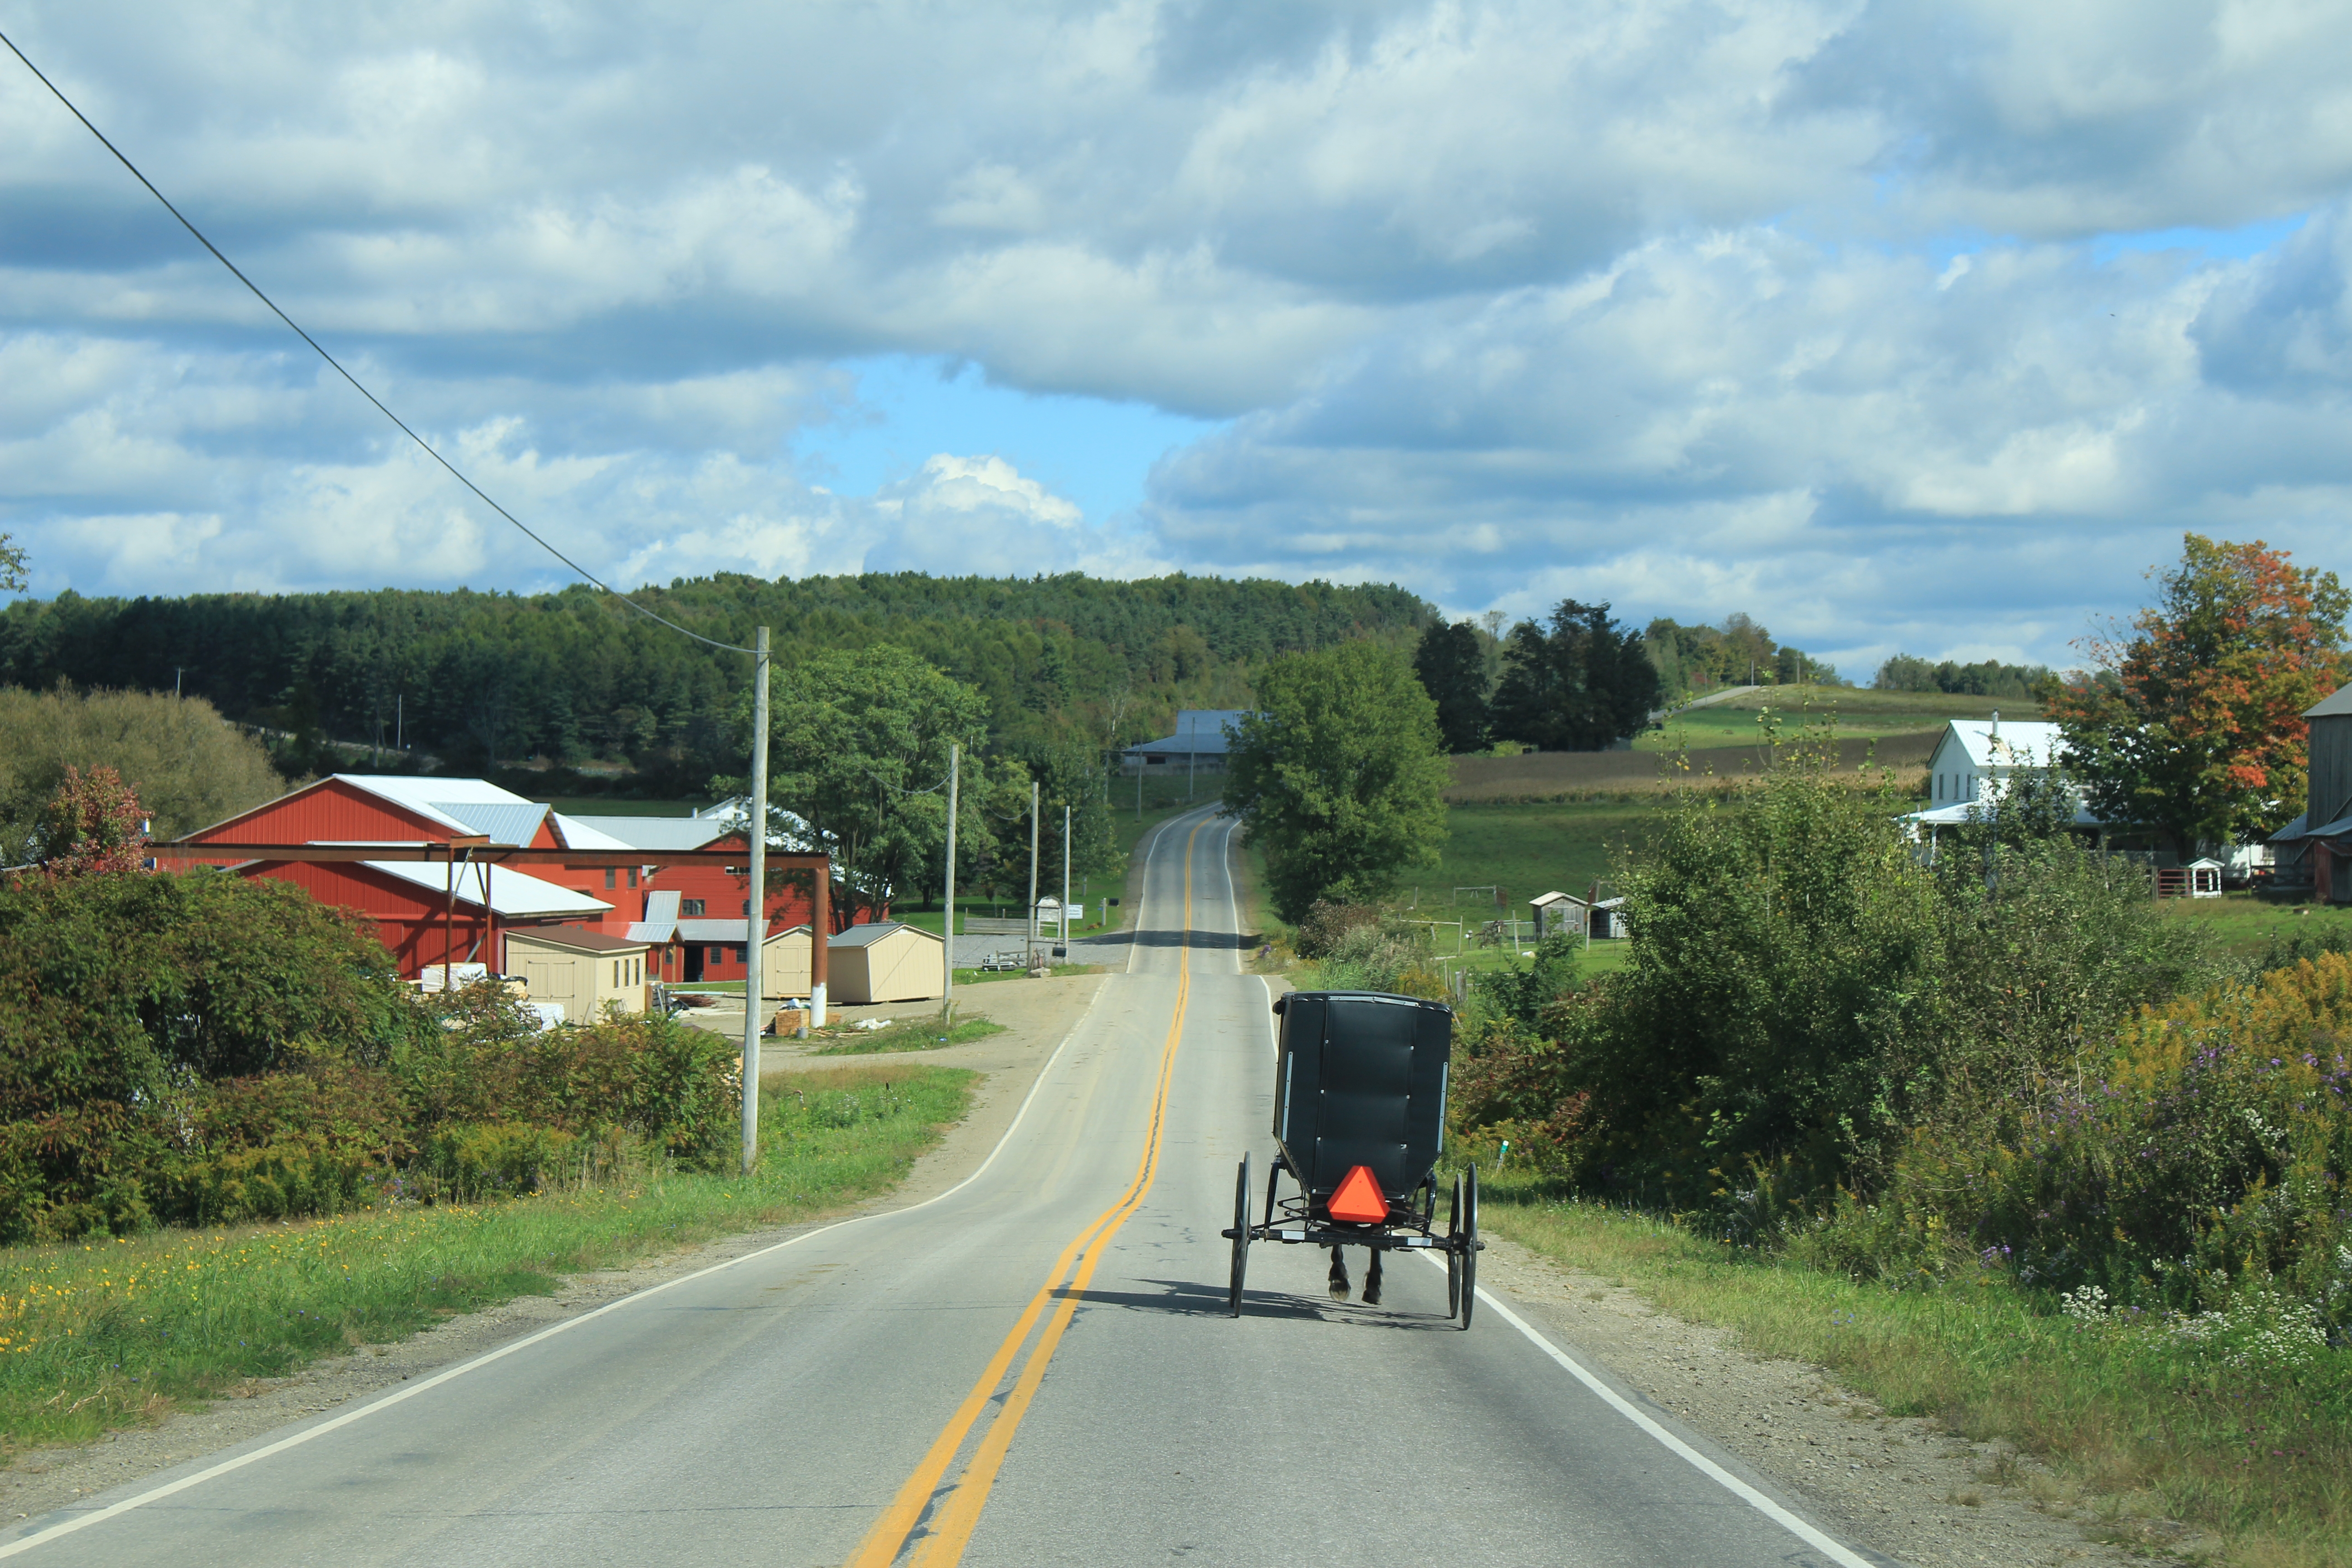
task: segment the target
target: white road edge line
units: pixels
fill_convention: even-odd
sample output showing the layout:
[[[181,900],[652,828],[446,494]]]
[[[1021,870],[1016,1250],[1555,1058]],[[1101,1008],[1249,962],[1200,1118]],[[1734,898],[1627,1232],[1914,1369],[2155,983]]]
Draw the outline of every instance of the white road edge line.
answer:
[[[1872,1563],[1695,1449],[1620,1394],[1482,1287],[1476,1291],[1479,1299],[1573,1377],[1654,1440],[1777,1524],[1844,1568],[1874,1568]],[[1425,1251],[1423,1258],[1443,1273],[1445,1265]]]
[[[1140,937],[1142,933],[1141,918],[1144,902],[1149,897],[1149,880],[1151,858],[1158,854],[1167,831],[1194,813],[1187,811],[1154,826],[1147,837],[1146,863],[1142,891],[1136,915],[1136,924],[1132,931],[1129,954],[1125,972],[1130,974],[1136,973],[1135,965],[1141,950]]]
[[[1477,1297],[1547,1355],[1644,1433],[1750,1506],[1843,1568],[1874,1568],[1873,1564],[1698,1452],[1611,1388],[1485,1289],[1479,1288]],[[1272,985],[1270,978],[1260,976],[1269,998],[1269,1042],[1276,1058],[1279,1057],[1278,1037],[1271,1021]],[[1445,1264],[1426,1250],[1419,1256],[1442,1273]]]
[[[947,1199],[981,1178],[1013,1140],[1063,1051],[1087,1027],[1108,988],[1104,985],[1045,1062],[1013,1121],[982,1165],[952,1188],[905,1208],[851,1217],[630,1294],[574,1318],[571,1318],[271,1444],[89,1513],[82,1514],[0,1545],[0,1558],[12,1557],[44,1543],[152,1503],[299,1446],[415,1396],[551,1337],[667,1290],[760,1258],[849,1226],[910,1214]]]

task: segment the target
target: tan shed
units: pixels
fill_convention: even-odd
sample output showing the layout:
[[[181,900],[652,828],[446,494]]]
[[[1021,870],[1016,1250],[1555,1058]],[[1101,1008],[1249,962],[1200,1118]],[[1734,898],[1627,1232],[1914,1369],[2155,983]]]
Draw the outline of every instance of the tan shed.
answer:
[[[503,933],[506,944],[505,973],[524,982],[530,1001],[560,1005],[565,1022],[584,1024],[601,1016],[607,1003],[616,1003],[623,1013],[636,1014],[646,1011],[647,944],[572,926],[510,929]]]
[[[845,1005],[940,998],[944,994],[944,942],[940,937],[899,921],[857,924],[830,939],[828,987],[830,1001]]]
[[[811,928],[805,923],[770,934],[762,943],[761,984],[763,999],[806,998],[812,994]]]

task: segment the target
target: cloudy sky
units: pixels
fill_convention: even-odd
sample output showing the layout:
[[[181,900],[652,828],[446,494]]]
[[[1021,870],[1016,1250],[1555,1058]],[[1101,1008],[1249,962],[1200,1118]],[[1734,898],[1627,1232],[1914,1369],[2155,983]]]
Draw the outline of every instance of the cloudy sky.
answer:
[[[1625,615],[1714,620],[1737,608],[1863,676],[1888,652],[2063,661],[2093,617],[2130,610],[2184,530],[2269,540],[2352,576],[2352,0],[1548,1],[1532,5],[1181,3],[1097,5],[205,4],[0,0],[4,29],[242,267],[486,489],[594,568],[629,584],[704,573],[1166,571],[1401,582],[1457,614],[1607,597]],[[246,296],[15,60],[0,56],[0,527],[31,548],[36,594],[558,584],[562,571],[463,495]]]

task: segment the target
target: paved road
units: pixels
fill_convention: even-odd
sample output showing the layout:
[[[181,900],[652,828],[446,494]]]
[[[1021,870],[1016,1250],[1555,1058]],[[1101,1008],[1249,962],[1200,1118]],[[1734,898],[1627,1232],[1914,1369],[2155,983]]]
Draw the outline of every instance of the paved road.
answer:
[[[40,1564],[719,1564],[1368,1563],[1750,1565],[1863,1562],[1776,1507],[1750,1477],[1747,1497],[1640,1426],[1490,1300],[1468,1333],[1450,1325],[1437,1269],[1400,1262],[1380,1310],[1328,1300],[1321,1257],[1302,1248],[1256,1247],[1244,1320],[1224,1314],[1225,1243],[1236,1160],[1267,1155],[1271,1053],[1266,985],[1239,973],[1226,868],[1232,825],[1203,812],[1176,820],[1152,842],[1139,942],[1039,1080],[1023,1117],[972,1180],[927,1205],[838,1226],[635,1297],[428,1381],[18,1527],[0,1551]]]

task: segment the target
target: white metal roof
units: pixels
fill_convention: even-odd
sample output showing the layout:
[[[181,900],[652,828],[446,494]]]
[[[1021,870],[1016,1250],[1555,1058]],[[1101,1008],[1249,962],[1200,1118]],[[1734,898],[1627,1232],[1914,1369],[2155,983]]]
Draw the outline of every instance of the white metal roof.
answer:
[[[914,931],[918,935],[936,942],[943,940],[920,928],[897,921],[855,923],[845,931],[829,937],[827,945],[834,948],[869,945],[902,930]]]
[[[600,915],[613,909],[608,903],[509,868],[477,863],[457,868],[456,899],[460,903],[478,908],[481,905],[482,877],[488,875],[489,907],[496,915],[508,918],[551,915]],[[373,869],[439,896],[447,894],[448,866],[410,861],[361,862]]]
[[[1978,819],[1989,824],[1998,819],[1998,806],[1991,802],[1979,801],[1960,803],[1902,815],[1895,820],[1935,826],[1967,825],[1972,811],[1978,814]],[[2073,821],[2075,826],[2085,827],[2103,826],[2102,820],[2078,802]]]
[[[708,818],[593,815],[559,817],[562,824],[578,824],[584,832],[597,834],[611,841],[611,847],[653,851],[698,849],[726,835],[730,826],[725,821]]]
[[[487,835],[494,844],[527,846],[550,808],[483,780],[406,775],[337,774],[336,780],[434,819],[462,833]]]
[[[588,849],[622,850],[638,847],[635,844],[592,826],[593,819],[584,819],[553,812],[552,816],[558,837],[565,847]]]
[[[1954,721],[1948,725],[1947,742],[1957,742],[1972,765],[1982,768],[2022,766],[2032,768],[2047,767],[2064,754],[2065,745],[2062,726],[2047,721]]]

